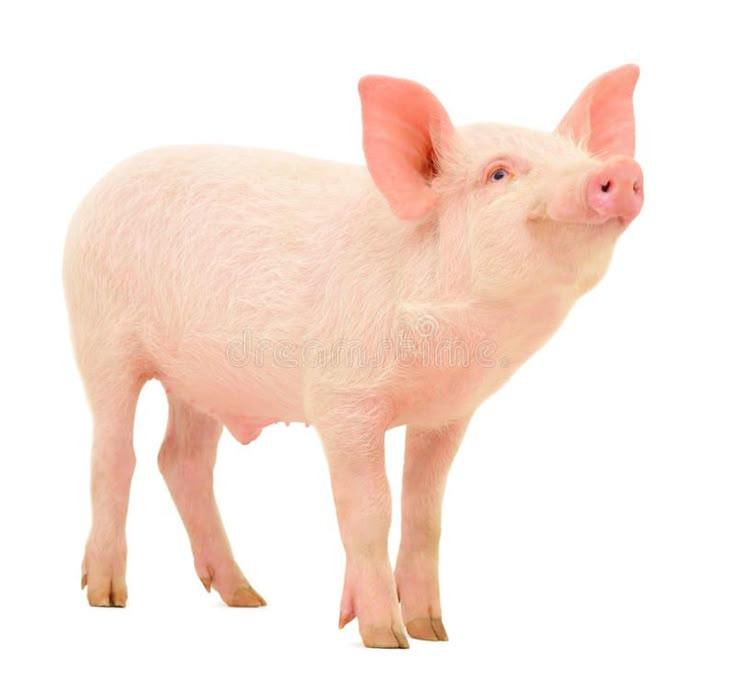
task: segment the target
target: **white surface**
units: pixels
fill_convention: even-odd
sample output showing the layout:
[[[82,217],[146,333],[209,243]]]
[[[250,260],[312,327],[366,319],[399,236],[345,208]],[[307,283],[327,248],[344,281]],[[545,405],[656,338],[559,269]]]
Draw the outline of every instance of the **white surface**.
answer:
[[[733,44],[724,4],[700,2],[691,16],[670,5],[615,3],[470,3],[438,3],[141,3],[18,3],[3,5],[0,27],[2,86],[0,120],[3,431],[0,586],[3,678],[303,678],[686,679],[733,679],[736,675],[736,446],[734,435],[734,159]],[[638,62],[643,70],[636,97],[638,157],[646,175],[646,208],[621,241],[604,283],[581,301],[554,339],[478,412],[450,478],[446,502],[441,572],[447,644],[413,642],[410,651],[362,650],[356,626],[336,630],[344,564],[325,466],[314,431],[275,425],[246,449],[223,436],[216,479],[221,507],[241,567],[270,605],[257,611],[229,610],[203,591],[194,572],[185,533],[156,468],[155,457],[166,419],[163,390],[149,383],[141,397],[135,436],[138,458],[128,522],[130,604],[125,611],[90,609],[77,586],[89,518],[88,483],[90,420],[69,345],[60,274],[61,252],[68,218],[89,186],[117,160],[149,146],[181,142],[221,142],[277,148],[346,161],[361,162],[358,78],[369,71],[411,77],[433,88],[458,124],[486,119],[552,129],[585,84],[601,72],[627,62]],[[388,433],[388,466],[397,500],[403,432]]]

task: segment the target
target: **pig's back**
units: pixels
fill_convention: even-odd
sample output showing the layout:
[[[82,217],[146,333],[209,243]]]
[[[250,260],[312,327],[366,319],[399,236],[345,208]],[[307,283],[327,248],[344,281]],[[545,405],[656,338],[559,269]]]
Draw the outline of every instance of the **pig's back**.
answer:
[[[179,306],[189,309],[189,323],[193,322],[190,306],[199,298],[204,302],[202,313],[213,310],[214,299],[228,291],[221,299],[236,297],[243,281],[258,282],[271,304],[278,308],[278,289],[288,289],[290,299],[315,272],[314,252],[329,232],[337,232],[344,223],[339,212],[367,180],[367,171],[359,167],[308,159],[283,153],[230,147],[186,146],[151,150],[120,163],[93,188],[78,210],[70,227],[65,257],[65,281],[69,294],[77,292],[89,300],[93,291],[106,293],[106,303],[115,307],[137,301],[166,302],[160,316],[167,319]]]

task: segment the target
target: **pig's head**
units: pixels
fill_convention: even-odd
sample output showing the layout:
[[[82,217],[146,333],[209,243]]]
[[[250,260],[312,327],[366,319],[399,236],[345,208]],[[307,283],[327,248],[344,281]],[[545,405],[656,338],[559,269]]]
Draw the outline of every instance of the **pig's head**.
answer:
[[[370,174],[395,215],[402,220],[435,224],[441,249],[453,254],[449,259],[440,256],[440,266],[466,269],[473,287],[497,296],[503,290],[513,294],[528,287],[558,283],[580,294],[596,283],[606,270],[616,238],[639,213],[643,203],[643,180],[640,166],[634,161],[635,133],[632,96],[640,70],[632,64],[604,74],[588,85],[552,133],[486,123],[455,128],[440,101],[428,90],[415,82],[378,76],[364,77],[358,85],[362,103],[365,153]]]

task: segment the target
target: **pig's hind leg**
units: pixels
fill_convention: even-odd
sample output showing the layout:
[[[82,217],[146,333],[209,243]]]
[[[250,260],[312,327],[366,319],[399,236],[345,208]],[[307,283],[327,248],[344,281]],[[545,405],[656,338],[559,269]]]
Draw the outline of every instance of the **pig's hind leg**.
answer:
[[[231,606],[254,607],[265,605],[265,601],[249,584],[235,561],[216,503],[213,486],[213,472],[222,425],[214,419],[194,409],[184,402],[170,395],[167,431],[158,456],[159,467],[189,535],[197,574],[207,590],[214,587],[225,603]]]
[[[127,550],[125,528],[131,479],[135,466],[132,435],[134,416],[138,396],[145,379],[138,375],[113,376],[109,368],[96,367],[95,371],[83,371],[94,423],[91,472],[92,525],[86,546],[82,567],[82,589],[86,586],[89,605],[124,607],[127,600],[127,590],[125,578]],[[88,366],[82,362],[82,370]]]

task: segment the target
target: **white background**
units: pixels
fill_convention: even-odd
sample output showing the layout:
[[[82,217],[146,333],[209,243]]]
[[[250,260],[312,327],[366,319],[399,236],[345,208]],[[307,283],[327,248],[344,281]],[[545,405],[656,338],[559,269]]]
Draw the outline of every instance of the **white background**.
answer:
[[[3,3],[0,18],[0,230],[3,390],[0,563],[1,677],[6,678],[266,678],[725,679],[736,678],[736,446],[734,434],[734,254],[736,250],[733,73],[736,58],[724,3],[666,4],[618,1],[544,4],[479,2],[251,3],[66,2]],[[202,590],[193,569],[187,538],[157,470],[155,458],[167,418],[163,390],[151,382],[141,395],[135,437],[138,457],[128,527],[130,600],[126,610],[89,609],[79,588],[80,564],[89,521],[88,478],[90,419],[71,353],[59,271],[68,217],[91,184],[115,162],[143,148],[170,143],[215,142],[279,148],[349,162],[362,162],[357,78],[369,72],[416,78],[436,91],[457,124],[489,119],[551,130],[586,83],[602,72],[629,61],[643,68],[636,96],[638,154],[646,176],[645,210],[621,240],[606,280],[580,302],[555,338],[478,411],[449,480],[441,565],[444,615],[450,643],[412,642],[410,651],[363,650],[356,626],[336,630],[344,566],[326,468],[315,433],[300,426],[273,426],[247,448],[224,435],[216,474],[220,504],[239,564],[270,605],[260,610],[230,610]],[[403,430],[388,434],[388,466],[397,499]]]

